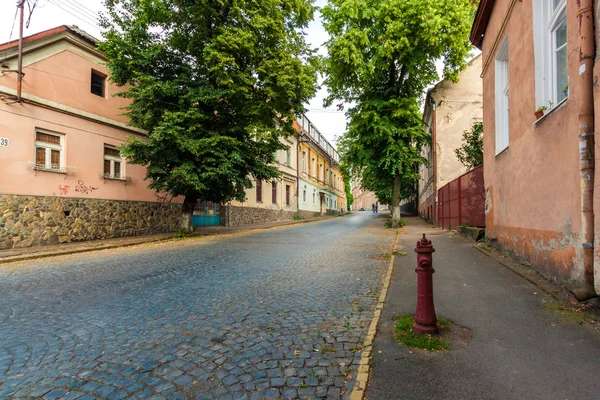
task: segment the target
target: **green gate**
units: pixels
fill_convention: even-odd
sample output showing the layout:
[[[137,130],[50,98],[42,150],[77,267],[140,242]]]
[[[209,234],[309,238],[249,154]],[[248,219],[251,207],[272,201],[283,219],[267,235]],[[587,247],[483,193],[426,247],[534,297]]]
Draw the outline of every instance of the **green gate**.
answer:
[[[192,221],[193,226],[209,226],[220,225],[221,219],[220,214],[221,208],[220,204],[214,202],[201,199],[198,200],[194,210]]]

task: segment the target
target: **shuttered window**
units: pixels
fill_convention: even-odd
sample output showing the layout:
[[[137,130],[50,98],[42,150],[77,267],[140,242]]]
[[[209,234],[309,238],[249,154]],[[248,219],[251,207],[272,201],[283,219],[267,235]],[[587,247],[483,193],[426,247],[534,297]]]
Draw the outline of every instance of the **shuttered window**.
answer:
[[[55,134],[42,131],[36,131],[35,144],[35,155],[34,164],[36,169],[39,169],[55,171],[61,171],[64,169],[63,162],[63,135]]]

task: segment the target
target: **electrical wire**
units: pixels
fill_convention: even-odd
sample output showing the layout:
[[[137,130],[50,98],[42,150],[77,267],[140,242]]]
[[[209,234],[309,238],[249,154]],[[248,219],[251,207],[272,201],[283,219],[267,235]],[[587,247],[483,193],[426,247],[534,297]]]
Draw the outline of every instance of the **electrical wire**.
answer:
[[[102,29],[97,26],[95,22],[91,22],[88,20],[80,16],[75,14],[67,9],[62,7],[63,3],[59,3],[55,0],[49,0],[49,3],[52,4],[60,9],[64,11],[83,22],[92,27],[100,31]]]
[[[69,7],[74,10],[78,13],[87,18],[94,20],[97,18],[98,14],[83,8],[82,8],[80,4],[75,2],[71,0],[57,0],[64,5],[64,6]]]
[[[65,0],[66,2],[74,4],[75,6],[85,12],[89,15],[90,15],[94,18],[96,18],[98,14],[98,12],[91,9],[80,3],[76,0]]]
[[[62,7],[62,9],[71,13],[75,13],[77,17],[88,22],[92,22],[95,26],[97,21],[97,16],[88,14],[83,12],[77,7],[70,4],[65,3],[64,0],[50,0],[53,4],[59,7]]]

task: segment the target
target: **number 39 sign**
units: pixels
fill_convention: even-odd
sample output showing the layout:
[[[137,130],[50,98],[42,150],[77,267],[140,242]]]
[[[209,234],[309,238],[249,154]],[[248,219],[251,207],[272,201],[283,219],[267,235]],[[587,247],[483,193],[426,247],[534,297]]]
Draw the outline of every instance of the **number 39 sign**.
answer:
[[[9,139],[7,138],[0,137],[0,147],[9,147]]]

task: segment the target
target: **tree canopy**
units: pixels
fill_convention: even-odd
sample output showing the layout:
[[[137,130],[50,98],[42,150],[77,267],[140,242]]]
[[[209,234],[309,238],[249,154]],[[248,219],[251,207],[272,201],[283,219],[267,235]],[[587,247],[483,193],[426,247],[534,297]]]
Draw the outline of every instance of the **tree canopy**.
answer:
[[[295,112],[303,112],[303,105],[315,94],[318,58],[305,42],[303,31],[313,16],[314,8],[309,0],[214,1],[204,0],[106,0],[107,13],[102,20],[104,41],[98,45],[106,56],[111,80],[125,89],[117,95],[132,100],[125,113],[132,125],[149,131],[147,140],[131,139],[120,150],[131,162],[147,166],[147,177],[150,188],[184,196],[182,228],[191,229],[191,213],[198,197],[221,202],[245,199],[245,188],[252,187],[252,178],[270,180],[280,176],[274,165],[274,152],[285,147],[280,141],[280,137],[294,134]]]
[[[384,185],[392,185],[390,203],[392,207],[395,227],[400,217],[399,203],[402,196],[407,194],[406,187],[411,188],[417,176],[417,166],[425,161],[420,155],[420,147],[427,140],[419,108],[421,96],[426,87],[438,78],[435,62],[440,61],[444,64],[444,77],[453,81],[457,80],[459,71],[466,66],[465,60],[471,48],[468,38],[475,6],[471,0],[440,1],[436,0],[330,0],[322,12],[325,28],[329,34],[325,84],[330,88],[326,106],[338,101],[355,104],[346,112],[350,119],[347,131],[339,142],[342,161],[348,170],[359,173],[364,189],[385,193]]]

